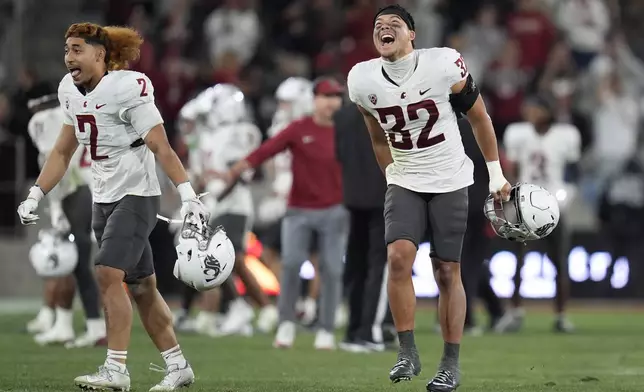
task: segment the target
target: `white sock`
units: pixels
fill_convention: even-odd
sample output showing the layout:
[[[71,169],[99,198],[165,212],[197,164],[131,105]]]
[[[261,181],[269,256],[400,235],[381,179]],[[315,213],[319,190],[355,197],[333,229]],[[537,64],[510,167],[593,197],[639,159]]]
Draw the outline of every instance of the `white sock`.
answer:
[[[108,349],[107,352],[107,356],[105,361],[105,365],[109,365],[109,367],[115,369],[121,373],[127,373],[126,366],[125,362],[127,358],[127,351],[119,351]]]
[[[99,318],[97,319],[87,319],[86,324],[87,329],[87,333],[92,336],[101,336],[101,337],[106,335],[106,328],[104,319]]]
[[[179,367],[179,368],[183,368],[187,366],[186,360],[179,345],[176,346],[160,353],[163,358],[168,369],[171,365],[175,365]]]
[[[55,308],[56,318],[55,323],[53,328],[69,330],[73,330],[73,311],[70,309],[66,309],[59,307]]]

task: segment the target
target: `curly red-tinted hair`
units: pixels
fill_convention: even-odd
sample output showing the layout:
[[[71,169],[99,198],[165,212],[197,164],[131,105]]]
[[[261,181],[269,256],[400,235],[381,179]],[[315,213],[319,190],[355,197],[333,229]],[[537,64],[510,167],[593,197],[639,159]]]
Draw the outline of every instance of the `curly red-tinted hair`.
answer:
[[[106,49],[106,61],[108,70],[116,70],[127,69],[131,63],[135,62],[139,59],[140,53],[140,47],[144,40],[137,31],[129,27],[111,26],[102,26],[91,23],[77,23],[70,26],[65,35],[65,39],[72,37],[84,38],[88,43],[95,43],[104,45]]]

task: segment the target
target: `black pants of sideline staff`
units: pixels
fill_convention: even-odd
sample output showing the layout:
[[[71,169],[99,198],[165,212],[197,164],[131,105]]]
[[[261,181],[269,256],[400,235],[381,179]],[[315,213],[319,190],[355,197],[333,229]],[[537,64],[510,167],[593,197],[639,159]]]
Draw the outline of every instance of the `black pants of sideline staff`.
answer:
[[[346,259],[344,282],[348,293],[349,311],[349,323],[346,334],[346,342],[360,342],[383,343],[382,324],[390,319],[386,286],[387,253],[384,237],[385,226],[382,208],[370,209],[364,209],[348,208],[350,213],[350,231]]]
[[[467,299],[467,303],[465,325],[466,329],[477,326],[474,309],[475,299],[478,297],[482,299],[490,316],[490,327],[492,327],[499,318],[503,316],[503,305],[491,286],[490,281],[491,278],[488,266],[483,262],[490,257],[490,244],[491,240],[487,235],[485,230],[488,223],[483,215],[477,211],[469,213],[467,230],[464,238],[461,261],[462,267],[462,277]]]

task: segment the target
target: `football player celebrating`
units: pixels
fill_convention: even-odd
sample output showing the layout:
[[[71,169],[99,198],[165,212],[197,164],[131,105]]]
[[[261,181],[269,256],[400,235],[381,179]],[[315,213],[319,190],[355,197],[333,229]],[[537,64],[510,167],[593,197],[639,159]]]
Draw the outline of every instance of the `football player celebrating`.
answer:
[[[55,322],[49,330],[35,336],[35,340],[40,344],[66,343],[67,347],[80,347],[93,346],[104,341],[106,337],[105,324],[99,312],[99,296],[97,283],[91,268],[91,207],[92,203],[91,192],[88,185],[91,181],[87,152],[83,147],[79,147],[72,158],[67,172],[56,187],[50,192],[49,201],[52,226],[59,234],[64,235],[70,233],[74,235],[74,243],[78,252],[78,260],[73,275],[57,280]],[[29,102],[30,106],[37,110],[28,124],[28,133],[40,153],[39,160],[43,164],[53,148],[64,119],[64,112],[60,106],[56,94],[51,94]],[[74,336],[72,307],[76,283],[78,286],[87,321],[87,332],[72,342]]]
[[[250,122],[244,95],[240,89],[230,84],[219,84],[201,93],[183,107],[180,114],[182,119],[193,125],[198,132],[194,136],[198,142],[193,144],[189,154],[190,170],[209,193],[204,199],[206,205],[212,213],[211,227],[223,226],[236,251],[236,259],[234,271],[244,283],[250,295],[261,308],[257,323],[260,331],[269,332],[274,328],[277,322],[277,309],[263,292],[260,285],[245,264],[246,248],[246,238],[252,223],[253,203],[251,191],[248,185],[243,182],[237,184],[225,194],[226,184],[221,178],[221,174],[226,172],[230,166],[261,144],[261,134],[258,128]],[[228,291],[234,299],[226,317],[217,330],[212,330],[215,325],[214,312],[219,305],[217,292],[209,292],[205,294],[206,312],[201,312],[198,317],[197,328],[209,334],[220,335],[228,335],[242,331],[254,317],[253,309],[243,298],[239,297],[232,280],[223,289]],[[208,321],[203,324],[200,320]]]
[[[573,189],[566,185],[566,175],[576,173],[575,166],[581,155],[581,138],[579,130],[572,124],[555,123],[553,103],[545,96],[535,96],[527,99],[523,106],[523,114],[525,122],[510,124],[505,132],[503,141],[508,160],[513,164],[513,176],[521,182],[535,184],[543,187],[554,195],[559,195],[560,210],[565,208],[572,195],[567,190]],[[556,271],[555,321],[553,329],[557,332],[572,332],[574,328],[572,324],[565,316],[565,308],[569,293],[569,278],[566,254],[569,250],[569,234],[562,216],[553,233],[541,241],[547,248],[546,253],[552,261]],[[517,258],[517,265],[514,280],[515,285],[512,301],[513,308],[504,315],[495,328],[499,332],[514,331],[521,328],[525,312],[521,307],[521,270],[528,247],[520,246]]]
[[[200,228],[207,217],[205,209],[193,190],[183,166],[167,140],[162,118],[154,103],[153,85],[144,74],[125,70],[130,62],[137,60],[142,39],[136,31],[125,27],[103,27],[89,22],[70,25],[65,36],[65,63],[69,71],[60,82],[58,95],[65,114],[62,129],[36,183],[17,210],[23,224],[33,224],[39,219],[35,213],[39,203],[63,177],[80,142],[88,149],[92,164],[93,227],[99,250],[95,260],[96,274],[104,305],[108,342],[107,358],[97,372],[76,378],[75,383],[82,388],[105,390],[130,390],[130,378],[126,363],[132,323],[132,306],[122,282],[126,282],[139,310],[141,321],[166,363],[165,378],[150,391],[170,391],[194,383],[194,375],[179,346],[172,325],[172,314],[156,287],[151,248],[148,237],[155,225],[160,200],[160,188],[155,169],[155,156],[167,175],[177,186],[182,202],[182,215]]]
[[[414,340],[415,295],[412,279],[412,269],[419,243],[429,228],[434,276],[439,288],[439,319],[444,341],[444,349],[437,373],[427,384],[427,391],[446,392],[455,390],[459,383],[459,349],[463,331],[466,303],[459,263],[468,214],[468,186],[473,183],[473,164],[464,151],[457,122],[457,113],[467,114],[489,170],[489,190],[496,198],[509,199],[510,186],[501,170],[495,133],[483,101],[461,55],[451,48],[414,49],[414,21],[411,15],[399,5],[390,5],[379,10],[374,19],[373,42],[382,57],[357,64],[348,74],[349,98],[359,106],[369,130],[376,158],[386,176],[388,187],[385,200],[386,239],[389,265],[388,290],[391,308],[400,343],[398,358],[390,373],[393,382],[410,379],[421,372],[421,364]]]

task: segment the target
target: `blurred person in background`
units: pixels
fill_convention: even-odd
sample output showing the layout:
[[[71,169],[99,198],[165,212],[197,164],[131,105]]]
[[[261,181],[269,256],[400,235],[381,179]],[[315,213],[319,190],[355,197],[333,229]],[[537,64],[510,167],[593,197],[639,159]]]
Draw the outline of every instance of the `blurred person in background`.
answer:
[[[313,114],[292,123],[273,138],[269,139],[247,157],[234,165],[228,174],[228,183],[232,185],[245,171],[257,167],[280,152],[287,150],[291,152],[292,158],[291,162],[293,177],[287,212],[282,225],[282,263],[278,304],[280,322],[274,342],[275,347],[288,348],[293,345],[296,333],[296,302],[299,296],[300,278],[300,267],[309,255],[313,233],[319,236],[321,287],[318,328],[313,347],[326,350],[335,349],[334,329],[336,308],[340,302],[342,288],[343,260],[348,232],[347,212],[342,205],[341,169],[335,155],[334,129],[333,116],[342,104],[343,87],[335,80],[330,78],[322,78],[313,83],[314,105]]]
[[[606,279],[602,282],[603,288],[602,296],[610,296],[611,288],[611,282],[615,268],[616,261],[624,256],[628,261],[629,276],[641,276],[644,247],[642,240],[644,236],[644,147],[641,142],[634,155],[626,161],[622,168],[609,179],[601,198],[599,206],[599,215],[602,237],[607,238],[612,260],[611,265],[607,267]],[[629,294],[640,297],[644,294],[641,283],[631,278],[626,289],[631,290]]]
[[[473,336],[478,336],[483,332],[476,318],[475,306],[477,297],[483,300],[489,315],[489,328],[493,329],[504,314],[503,305],[491,285],[490,281],[491,277],[488,266],[484,261],[489,260],[491,239],[495,234],[490,233],[488,221],[482,212],[485,200],[490,193],[486,184],[488,177],[486,164],[471,127],[467,121],[459,121],[464,149],[474,165],[474,183],[468,189],[468,214],[467,227],[463,243],[462,254],[463,274],[463,285],[467,296],[464,333]],[[505,170],[507,166],[500,150],[500,159]]]
[[[257,12],[252,6],[250,0],[225,0],[222,5],[213,11],[204,24],[204,30],[207,42],[209,48],[210,58],[213,62],[222,55],[227,52],[233,52],[239,60],[240,64],[244,65],[248,63],[255,54],[258,45],[261,39],[261,27]]]
[[[572,50],[572,55],[577,66],[581,69],[586,69],[590,64],[593,59],[603,48],[606,37],[610,27],[610,14],[604,0],[561,0],[555,5],[556,9],[556,21],[559,28],[565,35],[566,40]]]
[[[627,159],[633,155],[637,146],[640,118],[640,110],[636,99],[625,91],[621,76],[613,67],[610,72],[606,73],[596,88],[596,96],[598,104],[595,108],[593,116],[593,143],[591,149],[592,168],[587,182],[586,195],[595,206],[605,187],[606,181],[618,172]]]
[[[259,306],[261,310],[258,319],[258,328],[264,332],[271,332],[277,321],[277,310],[270,302],[245,262],[246,248],[246,237],[252,224],[253,212],[253,202],[250,190],[246,182],[252,178],[253,172],[244,173],[244,179],[228,190],[222,177],[235,162],[244,157],[261,143],[261,134],[258,128],[248,120],[249,115],[243,93],[235,86],[228,84],[218,84],[202,92],[182,108],[180,115],[185,127],[184,134],[189,138],[185,143],[190,146],[189,155],[189,171],[204,191],[210,193],[202,198],[211,215],[210,227],[223,226],[236,251],[236,259],[234,272],[243,282],[250,296]],[[217,320],[220,303],[219,290],[212,290],[203,294],[203,306],[196,322],[196,330],[212,336],[223,336],[251,330],[250,323],[254,317],[253,307],[237,294],[233,281],[229,280],[223,289],[228,291],[228,297],[232,300],[226,317],[222,320]],[[178,321],[187,316],[196,293],[194,289],[187,288],[184,295],[183,312]]]
[[[292,156],[288,150],[277,154],[268,164],[272,184],[270,195],[260,203],[258,208],[259,220],[269,223],[263,232],[261,238],[264,249],[262,259],[279,279],[281,272],[281,253],[282,249],[281,234],[283,219],[287,211],[288,199],[292,186],[293,176],[291,164]],[[278,101],[278,107],[273,117],[272,124],[268,131],[268,137],[273,138],[295,121],[312,114],[313,108],[313,82],[301,77],[291,77],[281,82],[276,91],[275,96]],[[314,267],[315,275],[308,285],[305,299],[297,301],[296,308],[301,317],[302,324],[309,325],[314,321],[317,315],[317,304],[320,278],[319,269],[318,239],[315,233],[312,238],[309,260]]]
[[[26,171],[27,177],[32,178],[37,176],[39,172],[38,158],[39,154],[37,150],[27,135],[28,124],[32,114],[27,105],[27,101],[49,94],[53,89],[49,83],[40,80],[38,75],[34,69],[27,67],[22,67],[18,76],[18,89],[11,95],[11,105],[12,109],[10,118],[7,126],[9,131],[15,136],[24,136],[27,141],[26,158]]]
[[[529,249],[540,244],[546,247],[546,254],[552,262],[556,271],[555,321],[553,328],[556,332],[572,332],[574,328],[565,315],[566,305],[569,295],[569,281],[567,255],[570,250],[570,232],[565,219],[565,212],[569,202],[574,196],[574,188],[568,184],[576,179],[578,170],[577,166],[581,153],[581,138],[578,129],[571,124],[557,123],[555,117],[555,108],[550,97],[544,96],[532,96],[525,101],[522,110],[525,121],[508,126],[503,141],[507,159],[511,168],[510,172],[517,182],[535,184],[543,187],[558,198],[562,213],[558,225],[552,234],[540,241],[531,241],[530,246],[518,243],[517,264],[514,276],[515,287],[511,302],[513,308],[507,312],[495,327],[498,332],[516,331],[522,327],[525,312],[522,308],[521,289],[521,278],[524,259]]]
[[[51,307],[51,302],[41,309],[37,317],[28,324],[27,331],[40,332],[33,338],[40,345],[57,344],[66,344],[67,348],[78,347],[89,347],[99,344],[106,344],[106,331],[105,322],[100,313],[100,300],[97,282],[93,272],[92,247],[92,196],[89,186],[92,182],[90,162],[87,149],[83,146],[79,146],[72,158],[68,171],[56,187],[50,191],[48,197],[52,227],[58,236],[65,237],[72,233],[78,256],[78,261],[72,275],[57,280],[53,290],[55,297],[55,309]],[[29,136],[39,152],[39,164],[43,165],[54,147],[65,116],[56,94],[49,94],[28,101],[28,106],[34,113],[29,122],[28,129]],[[73,301],[77,285],[86,317],[87,332],[75,340],[73,324]]]
[[[518,5],[517,10],[509,15],[507,21],[507,26],[509,37],[516,40],[521,48],[520,57],[520,67],[526,71],[533,74],[539,71],[545,65],[551,47],[554,42],[556,33],[555,29],[548,16],[543,10],[545,7],[540,0],[518,0]]]
[[[498,12],[496,7],[492,4],[484,4],[479,10],[474,21],[465,25],[458,34],[462,37],[463,41],[461,51],[464,57],[468,59],[468,71],[478,80],[483,80],[484,73],[491,63],[499,54],[503,49],[506,38],[503,30],[498,24]]]
[[[492,62],[483,79],[483,90],[490,106],[490,112],[498,138],[502,140],[506,127],[511,123],[521,120],[521,106],[529,80],[529,76],[520,66],[520,48],[517,41],[513,40],[507,40],[499,56]]]
[[[387,261],[387,251],[385,242],[384,201],[386,182],[381,172],[371,148],[371,141],[359,109],[353,103],[344,106],[335,114],[336,146],[336,153],[342,169],[344,206],[348,209],[350,216],[350,228],[347,247],[344,282],[349,304],[349,322],[344,341],[340,345],[341,349],[353,352],[363,352],[382,351],[386,348],[382,328],[388,311],[388,299],[386,287]]]

